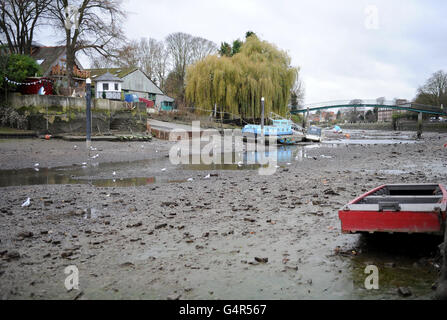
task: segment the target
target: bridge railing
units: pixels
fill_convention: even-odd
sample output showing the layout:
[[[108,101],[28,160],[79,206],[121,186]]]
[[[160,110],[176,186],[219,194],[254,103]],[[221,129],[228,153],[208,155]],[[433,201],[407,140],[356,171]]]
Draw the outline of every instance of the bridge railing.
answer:
[[[385,108],[388,106],[392,109],[401,109],[409,111],[419,112],[423,111],[439,113],[441,114],[446,112],[446,110],[442,110],[441,107],[413,103],[411,102],[401,102],[394,100],[361,99],[355,99],[351,100],[343,100],[314,103],[304,105],[304,107],[297,112],[302,112],[308,110],[315,110],[328,108],[347,107],[351,106],[354,107],[376,107]]]

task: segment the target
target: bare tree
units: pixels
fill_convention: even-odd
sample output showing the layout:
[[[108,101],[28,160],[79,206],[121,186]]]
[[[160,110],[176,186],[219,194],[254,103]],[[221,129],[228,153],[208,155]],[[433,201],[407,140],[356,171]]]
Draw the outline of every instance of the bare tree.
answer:
[[[193,39],[194,37],[190,35],[185,33],[178,32],[168,35],[166,39],[166,43],[167,47],[172,59],[173,67],[174,71],[183,79],[184,79],[186,72],[186,66],[192,63]]]
[[[49,16],[54,25],[65,35],[65,43],[67,50],[67,74],[70,88],[73,83],[73,69],[75,62],[75,54],[80,51],[87,52],[92,51],[105,57],[117,55],[115,51],[123,37],[120,27],[125,14],[121,7],[121,0],[109,0],[105,1],[99,0],[53,0],[49,8],[50,14]],[[74,25],[68,22],[72,16],[74,19]],[[76,14],[72,15],[73,11]]]
[[[447,73],[441,70],[432,75],[426,82],[425,84],[418,89],[417,98],[416,102],[430,105],[439,106],[442,104],[447,105]]]
[[[192,52],[191,63],[194,63],[203,59],[209,55],[216,54],[217,52],[217,45],[213,42],[203,38],[199,37],[194,37],[192,40]]]
[[[158,82],[160,86],[164,91],[166,87],[166,82],[168,74],[168,71],[170,67],[170,54],[168,50],[163,42],[161,42],[162,46],[160,49],[159,55],[156,56],[156,71]]]
[[[0,41],[0,45],[6,45],[11,53],[24,54],[31,54],[32,44],[34,36],[34,33],[42,21],[43,16],[46,12],[48,5],[52,0],[0,0],[0,28],[1,32]]]
[[[299,76],[298,76],[291,90],[291,104],[294,109],[296,109],[296,108],[304,103],[305,93],[305,89],[303,81],[301,80]]]
[[[185,104],[185,86],[186,70],[188,66],[206,57],[207,55],[217,53],[217,45],[208,40],[190,35],[185,33],[178,32],[168,35],[166,38],[166,46],[172,60],[172,70],[167,78],[170,83],[167,86],[175,95],[180,104]]]
[[[93,68],[103,68],[122,67],[120,68],[135,67],[140,68],[148,77],[162,88],[164,87],[165,82],[170,63],[169,59],[170,56],[163,42],[152,38],[143,38],[138,41],[136,40],[130,40],[116,50],[117,55],[104,57],[100,55],[90,55],[91,64]]]
[[[152,38],[144,38],[140,40],[139,50],[140,52],[140,66],[152,81],[156,82],[159,86],[163,88],[166,80],[166,75],[169,65],[169,58],[170,56],[163,42]]]

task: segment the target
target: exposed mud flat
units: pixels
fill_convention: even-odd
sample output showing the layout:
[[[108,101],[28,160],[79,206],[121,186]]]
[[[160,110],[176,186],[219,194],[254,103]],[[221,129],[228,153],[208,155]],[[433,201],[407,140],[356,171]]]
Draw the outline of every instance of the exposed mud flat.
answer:
[[[421,143],[361,144],[322,144],[317,146],[285,148],[275,175],[259,176],[256,167],[233,166],[225,167],[172,165],[167,157],[172,144],[164,141],[121,143],[97,142],[88,156],[80,143],[33,140],[0,142],[0,163],[3,170],[24,169],[28,171],[3,171],[0,204],[0,297],[5,299],[325,299],[431,299],[434,295],[433,287],[439,272],[438,246],[443,240],[436,237],[400,236],[366,236],[341,234],[337,210],[349,201],[374,187],[387,183],[447,183],[447,134],[426,133]],[[365,290],[364,282],[368,275],[363,272],[368,264],[379,267],[380,290]],[[66,291],[64,268],[71,265],[78,266],[80,290]],[[367,132],[368,136],[378,139],[408,139],[392,133]],[[30,176],[18,185],[12,184],[26,173]],[[353,133],[352,140],[362,139],[363,132]],[[29,207],[20,206],[28,197],[32,199]],[[45,176],[54,178],[44,182]],[[329,133],[330,139],[339,139]],[[33,183],[32,177],[40,177]]]

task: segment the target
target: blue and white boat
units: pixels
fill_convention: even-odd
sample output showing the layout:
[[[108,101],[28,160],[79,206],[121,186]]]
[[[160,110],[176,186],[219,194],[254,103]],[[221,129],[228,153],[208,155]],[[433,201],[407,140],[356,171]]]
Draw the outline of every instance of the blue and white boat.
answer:
[[[293,123],[291,120],[272,120],[273,124],[272,126],[264,126],[264,136],[278,136],[293,135],[293,131],[292,127]],[[254,125],[250,124],[245,126],[242,131],[243,134],[250,134],[261,135],[262,133],[261,125]]]

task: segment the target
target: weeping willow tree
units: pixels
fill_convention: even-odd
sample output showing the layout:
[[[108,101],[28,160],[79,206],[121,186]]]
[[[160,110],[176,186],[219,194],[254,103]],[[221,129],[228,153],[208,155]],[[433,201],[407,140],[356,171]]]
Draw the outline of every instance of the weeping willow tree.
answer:
[[[290,91],[298,75],[299,69],[290,66],[291,60],[287,53],[277,48],[268,42],[259,40],[256,35],[251,35],[241,48],[240,52],[231,57],[211,55],[189,67],[187,73],[186,97],[196,108],[197,112],[205,112],[202,110],[212,110],[216,104],[219,111],[233,114],[246,119],[259,119],[261,114],[261,98],[265,96],[265,110],[267,114],[272,111],[282,115],[286,114],[290,95]]]

